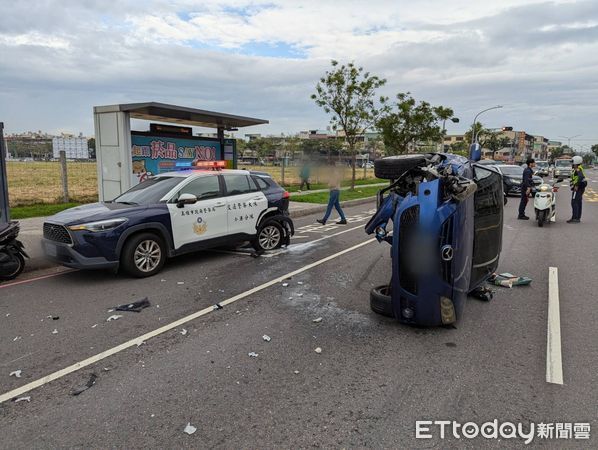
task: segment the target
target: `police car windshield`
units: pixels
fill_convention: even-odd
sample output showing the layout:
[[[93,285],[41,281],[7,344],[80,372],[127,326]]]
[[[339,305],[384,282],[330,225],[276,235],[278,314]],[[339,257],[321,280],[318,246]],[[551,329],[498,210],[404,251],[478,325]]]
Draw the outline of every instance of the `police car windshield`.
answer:
[[[162,198],[172,189],[184,179],[177,177],[157,177],[146,180],[135,186],[115,199],[114,202],[118,203],[135,204],[145,205],[150,204],[159,203]]]
[[[503,174],[504,175],[512,177],[522,177],[523,173],[523,168],[519,166],[505,166],[500,168],[500,169]]]

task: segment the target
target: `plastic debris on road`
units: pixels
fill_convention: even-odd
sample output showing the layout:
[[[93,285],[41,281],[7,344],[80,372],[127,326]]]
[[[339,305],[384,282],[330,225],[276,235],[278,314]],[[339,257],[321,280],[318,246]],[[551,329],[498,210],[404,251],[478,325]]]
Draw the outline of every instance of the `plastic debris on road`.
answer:
[[[282,283],[283,288],[284,287],[288,287],[289,285],[289,283]]]
[[[189,435],[190,435],[194,434],[197,430],[197,428],[189,423],[188,423],[184,429],[183,432]]]
[[[184,336],[188,334],[188,331],[186,329],[182,329],[180,332],[180,334]]]
[[[108,317],[106,321],[112,321],[117,320],[123,317],[122,315],[113,315],[109,317]]]
[[[26,397],[21,397],[14,400],[14,403],[18,403],[24,401],[29,402],[31,401],[31,397],[29,396],[24,396]]]
[[[77,396],[84,392],[90,388],[95,384],[98,377],[95,373],[91,373],[87,382],[85,385],[72,391],[70,395]]]
[[[95,324],[90,328],[96,328],[98,325],[99,324]]]
[[[254,352],[250,352],[249,354],[248,352],[248,356],[253,357],[258,357],[258,354]]]
[[[21,339],[21,336],[16,336],[13,340],[13,342]]]
[[[114,307],[113,310],[119,311],[140,312],[151,305],[147,297],[143,298],[143,299],[136,302],[130,303],[125,304]]]
[[[14,371],[9,374],[9,376],[15,376],[17,378],[21,378],[22,370],[19,369],[19,370]]]
[[[263,335],[263,340],[267,342],[270,342],[271,341],[271,337],[267,335]]]
[[[315,350],[316,353],[320,354],[322,353],[322,349],[319,347],[318,346]]]
[[[530,277],[517,276],[510,273],[503,273],[499,274],[494,274],[487,280],[496,285],[510,288],[513,286],[524,286],[529,285],[532,281]]]
[[[296,370],[295,369],[294,374],[299,374],[299,372],[300,371]]]
[[[52,334],[58,334],[58,330],[56,329],[55,328],[52,332]]]
[[[55,316],[49,315],[45,318],[48,318],[54,320],[59,320],[59,316]]]
[[[302,285],[305,284],[301,281],[298,281],[297,283],[298,285]]]
[[[186,283],[182,281],[180,281],[176,283],[178,284],[176,285],[183,285]]]
[[[322,320],[322,317],[318,317],[318,318],[312,320],[313,323],[318,323],[322,322],[323,318]]]

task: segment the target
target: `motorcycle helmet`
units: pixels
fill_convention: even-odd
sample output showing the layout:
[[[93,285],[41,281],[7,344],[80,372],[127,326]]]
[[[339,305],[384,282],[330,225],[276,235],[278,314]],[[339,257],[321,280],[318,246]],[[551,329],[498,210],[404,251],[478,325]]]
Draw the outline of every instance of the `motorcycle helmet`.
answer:
[[[583,161],[581,156],[574,156],[572,159],[572,164],[574,165],[578,165],[582,164]]]

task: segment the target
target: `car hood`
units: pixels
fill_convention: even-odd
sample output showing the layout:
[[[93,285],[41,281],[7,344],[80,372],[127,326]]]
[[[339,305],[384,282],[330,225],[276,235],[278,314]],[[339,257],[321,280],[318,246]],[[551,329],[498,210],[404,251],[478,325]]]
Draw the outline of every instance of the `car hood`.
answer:
[[[136,205],[130,205],[119,203],[107,203],[99,202],[97,203],[89,204],[67,209],[48,218],[48,221],[61,224],[73,224],[108,219],[116,217],[125,216],[131,212],[146,208],[146,206]]]

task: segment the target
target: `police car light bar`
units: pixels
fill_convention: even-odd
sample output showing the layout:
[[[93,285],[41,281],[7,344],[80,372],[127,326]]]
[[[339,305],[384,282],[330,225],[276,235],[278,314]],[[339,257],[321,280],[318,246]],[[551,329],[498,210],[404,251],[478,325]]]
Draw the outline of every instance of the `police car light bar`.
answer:
[[[218,170],[226,167],[226,161],[196,161],[192,162],[176,162],[176,169],[179,170],[207,169]]]

